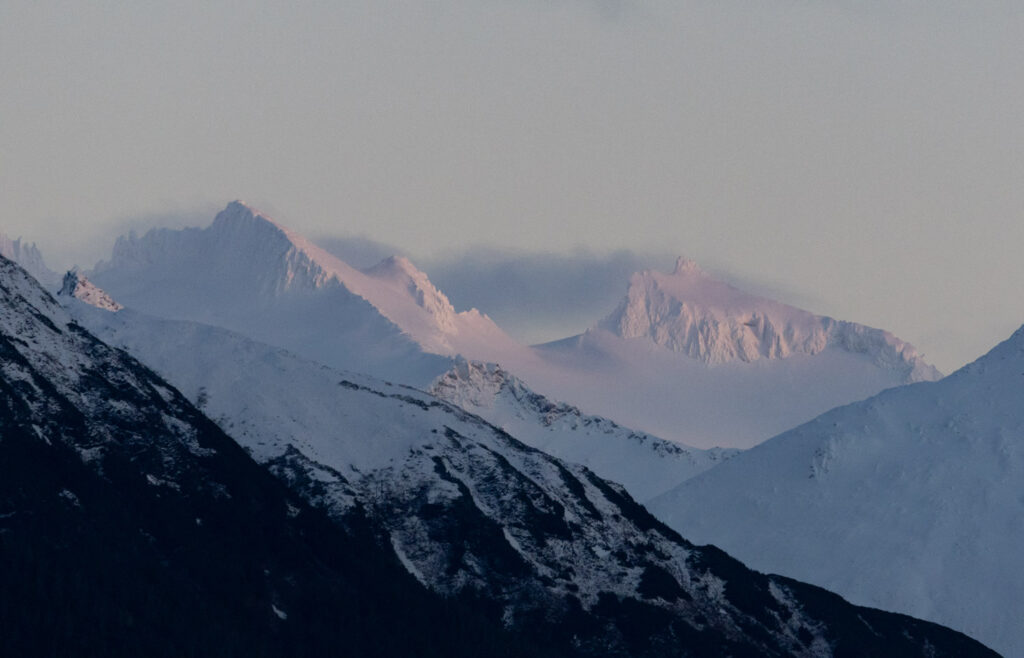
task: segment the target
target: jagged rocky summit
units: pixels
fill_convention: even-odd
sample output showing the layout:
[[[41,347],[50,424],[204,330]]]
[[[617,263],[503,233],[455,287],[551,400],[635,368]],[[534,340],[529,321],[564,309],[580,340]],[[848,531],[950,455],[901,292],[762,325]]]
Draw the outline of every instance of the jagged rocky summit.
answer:
[[[94,307],[114,312],[122,310],[123,306],[114,300],[104,291],[97,287],[87,278],[78,271],[72,270],[66,273],[63,279],[61,288],[57,295],[76,298]]]
[[[735,361],[752,362],[761,359],[780,359],[800,354],[815,355],[830,347],[868,356],[880,367],[896,370],[909,382],[939,379],[941,373],[925,362],[913,347],[885,331],[817,315],[781,303],[744,292],[712,277],[691,260],[680,257],[672,274],[647,271],[632,276],[626,297],[615,310],[597,326],[626,339],[647,338],[657,345],[709,364],[717,364]]]
[[[837,406],[862,399],[892,386],[938,379],[942,374],[926,363],[912,346],[885,331],[817,315],[740,290],[709,275],[691,261],[680,258],[673,273],[641,272],[632,276],[626,295],[615,310],[582,334],[534,348],[541,365],[525,362],[503,363],[535,389],[548,397],[567,400],[630,427],[698,448],[726,447],[747,448]]]

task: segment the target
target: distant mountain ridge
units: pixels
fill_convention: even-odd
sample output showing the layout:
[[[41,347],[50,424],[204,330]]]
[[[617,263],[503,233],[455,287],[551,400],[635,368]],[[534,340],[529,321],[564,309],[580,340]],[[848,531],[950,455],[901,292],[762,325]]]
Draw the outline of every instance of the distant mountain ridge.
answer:
[[[838,321],[744,292],[714,278],[692,261],[680,256],[671,275],[648,270],[632,276],[626,296],[615,311],[597,325],[626,339],[647,338],[657,345],[711,365],[734,361],[751,362],[761,359],[779,359],[798,354],[816,355],[830,346],[869,356],[880,366],[901,371],[909,382],[939,379],[941,375],[935,368],[925,363],[913,347],[887,332],[850,322]]]
[[[537,391],[551,398],[569,400],[581,408],[609,417],[624,425],[699,448],[726,447],[744,449],[841,404],[862,399],[889,387],[942,377],[911,345],[885,331],[821,316],[744,292],[713,277],[688,260],[680,257],[672,274],[648,271],[632,275],[626,294],[615,310],[582,334],[534,347],[539,362],[510,360],[504,364]]]
[[[449,301],[406,257],[391,257],[364,271],[357,270],[294,232],[238,200],[227,205],[207,229],[154,230],[141,237],[131,235],[117,239],[110,262],[100,262],[89,276],[128,305],[155,312],[153,306],[140,304],[136,290],[153,289],[159,282],[148,280],[151,272],[160,271],[170,287],[218,285],[222,288],[217,304],[235,304],[238,293],[247,294],[251,303],[265,306],[280,297],[314,294],[321,290],[340,289],[364,299],[384,318],[426,352],[443,355],[459,353],[475,354],[481,342],[515,344],[493,322],[474,309],[457,313]],[[175,310],[185,319],[203,319],[188,316],[188,302],[202,306],[204,299],[179,300]],[[142,276],[142,281],[130,282],[131,276]],[[203,279],[222,278],[223,284]]]
[[[821,317],[739,291],[704,274],[692,263],[681,260],[674,275],[648,272],[635,275],[620,309],[580,336],[533,348],[518,344],[476,310],[457,312],[444,294],[405,257],[390,257],[360,272],[240,201],[232,203],[205,229],[159,230],[119,239],[110,262],[100,263],[90,277],[122,304],[150,314],[226,327],[327,365],[425,389],[455,365],[455,356],[483,363],[497,363],[545,398],[565,401],[587,413],[695,448],[746,448],[837,405],[866,397],[887,387],[939,376],[909,345],[882,331]]]
[[[446,313],[449,309],[425,292],[421,297],[383,274],[379,279],[354,269],[241,202],[231,202],[208,227],[177,230],[155,229],[140,237],[133,234],[119,238],[109,261],[100,262],[88,277],[126,306],[163,317],[202,322],[240,331],[329,365],[373,373],[398,381],[425,384],[448,367],[443,348],[467,322],[472,325],[477,317]]]

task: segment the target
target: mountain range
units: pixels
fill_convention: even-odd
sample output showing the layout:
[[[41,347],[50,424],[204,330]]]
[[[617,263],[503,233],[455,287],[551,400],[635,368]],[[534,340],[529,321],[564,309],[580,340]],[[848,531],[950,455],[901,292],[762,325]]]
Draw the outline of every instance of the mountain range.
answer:
[[[585,334],[535,348],[519,345],[477,309],[457,313],[445,296],[405,257],[391,257],[368,269],[357,270],[256,210],[234,201],[206,229],[156,230],[119,239],[109,261],[99,263],[88,276],[125,306],[158,316],[223,326],[320,362],[423,388],[452,369],[454,356],[501,365],[540,394],[648,433],[699,448],[745,448],[840,404],[867,397],[887,387],[940,376],[909,345],[882,331],[818,316],[741,292],[711,277],[683,259],[672,275],[646,272],[634,276],[621,306]]]
[[[75,317],[138,354],[192,395],[253,457],[314,507],[324,510],[343,528],[352,513],[363,512],[389,549],[415,578],[438,594],[476,600],[489,619],[520,636],[546,638],[546,645],[576,655],[871,655],[892,648],[911,655],[927,655],[930,651],[984,655],[984,650],[959,635],[906,618],[853,607],[827,592],[787,579],[753,573],[713,547],[695,547],[653,518],[620,487],[598,477],[586,468],[548,456],[460,408],[412,388],[328,368],[219,328],[87,306],[72,295],[67,302]]]
[[[109,500],[128,493],[139,505],[119,509],[102,540],[125,548],[139,574],[171,562],[169,607],[187,590],[221,608],[231,639],[200,637],[167,645],[182,648],[222,641],[224,652],[317,653],[340,636],[317,629],[363,595],[372,600],[352,653],[371,656],[391,598],[432,609],[424,625],[465,626],[467,638],[486,634],[509,655],[699,655],[988,655],[964,636],[914,619],[854,606],[794,577],[833,589],[859,603],[937,621],[1011,652],[1018,648],[1012,621],[1021,586],[998,572],[1017,568],[1010,535],[993,535],[1020,515],[1007,493],[1019,476],[1013,444],[1012,363],[997,378],[942,376],[908,344],[881,330],[817,315],[740,291],[681,258],[672,273],[637,272],[619,306],[581,335],[539,346],[519,345],[479,310],[460,311],[404,256],[358,270],[242,202],[233,202],[206,228],[127,235],[93,271],[54,275],[33,246],[0,238],[0,252],[26,262],[58,296],[60,307],[18,267],[4,261],[4,382],[11,399],[4,425],[52,446],[56,431],[86,469],[67,481],[72,511],[83,481],[95,475]],[[0,546],[28,566],[36,553],[70,564],[67,537],[19,523],[28,516],[70,522],[46,491],[21,483],[52,458],[12,444],[10,514],[0,511]],[[211,590],[193,561],[159,558],[176,539],[155,531],[175,524],[185,542],[251,543],[241,528],[271,524],[269,545],[249,552],[233,573],[248,583],[261,563],[293,587],[287,600],[273,577],[241,603],[221,600],[234,586]],[[288,510],[284,523],[239,509],[237,523],[210,528],[199,513],[186,534],[173,513],[218,506],[216,491],[229,491],[256,470],[267,495]],[[416,635],[380,654],[460,655],[468,649],[457,632],[436,645]],[[337,565],[343,551],[374,554],[385,588],[372,596],[358,591],[373,582]],[[830,428],[826,419],[891,398],[893,410],[880,424],[861,411]],[[37,628],[42,614],[5,606],[0,621]],[[122,619],[148,590],[141,582],[117,594]],[[106,556],[86,568],[81,594],[114,568]],[[714,543],[778,577],[752,572],[713,546],[697,546],[683,537]],[[207,450],[232,455],[229,476],[205,463]],[[194,618],[177,611],[160,633],[176,634]],[[59,568],[41,598],[68,594]],[[127,480],[107,477],[106,453],[123,466]],[[325,572],[320,588],[296,585],[310,576],[302,566]],[[981,390],[1006,392],[993,415]],[[147,553],[131,542],[136,523],[153,549]],[[236,636],[265,621],[268,601],[272,622],[242,642]],[[31,580],[11,578],[12,590],[31,595]],[[73,628],[98,622],[76,607]],[[140,481],[161,501],[152,504],[133,488]],[[143,505],[164,506],[149,520],[137,518]],[[142,458],[148,450],[161,455],[161,471]],[[941,436],[953,427],[971,448]],[[280,550],[306,556],[283,566]],[[811,487],[796,474],[809,459]],[[53,640],[66,651],[75,630]],[[156,426],[150,447],[141,419]],[[97,634],[114,636],[118,621]]]
[[[817,315],[744,292],[712,277],[691,261],[680,258],[672,274],[648,271],[633,275],[625,297],[613,312],[582,334],[538,347],[544,367],[522,364],[519,374],[538,390],[557,398],[570,399],[585,408],[594,409],[627,425],[693,446],[747,448],[836,406],[866,397],[892,386],[939,378],[941,374],[923,360],[913,347],[884,331]],[[560,368],[557,377],[543,371],[553,364]]]
[[[264,470],[163,379],[78,326],[25,271],[3,258],[0,262],[0,403],[3,409],[0,548],[5,563],[0,621],[6,648],[23,655],[184,655],[196,653],[226,655],[404,655],[535,654],[526,633],[569,655],[808,654],[832,647],[863,654],[871,646],[902,646],[907,652],[986,655],[983,648],[960,634],[912,619],[850,606],[823,591],[791,581],[754,574],[714,549],[697,549],[660,525],[613,485],[519,444],[509,436],[438,402],[442,432],[421,434],[424,428],[404,406],[429,413],[431,403],[403,392],[344,380],[335,386],[353,397],[357,407],[419,429],[391,447],[376,430],[362,440],[385,444],[374,458],[390,466],[409,448],[397,472],[343,475],[289,447]],[[491,614],[435,603],[372,542],[377,530],[389,535],[398,560],[420,580],[452,596],[472,586]],[[272,479],[270,472],[333,516],[330,521]],[[599,568],[604,550],[618,554],[619,569]],[[486,633],[485,616],[518,634],[505,639],[503,629]],[[530,563],[526,544],[546,560]],[[57,609],[56,626],[42,623]],[[496,507],[506,525],[495,528]],[[390,633],[400,619],[403,633]]]

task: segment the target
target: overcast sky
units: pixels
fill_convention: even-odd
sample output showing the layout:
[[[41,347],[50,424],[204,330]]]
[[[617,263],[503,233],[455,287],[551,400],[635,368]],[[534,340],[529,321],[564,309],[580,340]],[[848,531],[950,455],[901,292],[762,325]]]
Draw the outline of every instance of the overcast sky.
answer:
[[[679,253],[822,303],[812,310],[889,329],[916,344],[944,371],[976,357],[1024,323],[1024,75],[1024,4],[1016,0],[766,0],[762,1],[462,0],[336,2],[3,2],[0,6],[0,230],[36,241],[55,268],[97,260],[119,228],[211,216],[229,200],[241,197],[308,235],[358,235],[395,245],[424,262],[479,246],[551,253]]]

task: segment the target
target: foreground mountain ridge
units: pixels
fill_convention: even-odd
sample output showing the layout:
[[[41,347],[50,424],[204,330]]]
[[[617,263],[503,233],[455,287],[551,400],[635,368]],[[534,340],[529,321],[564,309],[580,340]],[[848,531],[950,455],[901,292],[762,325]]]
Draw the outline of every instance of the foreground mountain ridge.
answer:
[[[1024,541],[1024,499],[1020,494],[1024,476],[1024,327],[982,357],[940,381],[892,389],[870,399],[830,411],[808,423],[784,433],[687,482],[651,503],[657,516],[698,541],[714,542],[760,569],[780,572],[833,589],[862,604],[906,612],[968,632],[1008,655],[1024,655],[1024,633],[1019,622],[1024,614],[1024,565],[1019,548]]]
[[[373,532],[353,514],[346,532],[281,485],[169,384],[122,351],[107,346],[82,328],[23,269],[0,257],[0,564],[0,632],[5,656],[312,656],[479,655],[480,650],[512,656],[545,649],[506,633],[464,605],[431,596],[377,545]],[[400,623],[405,633],[389,632]]]

